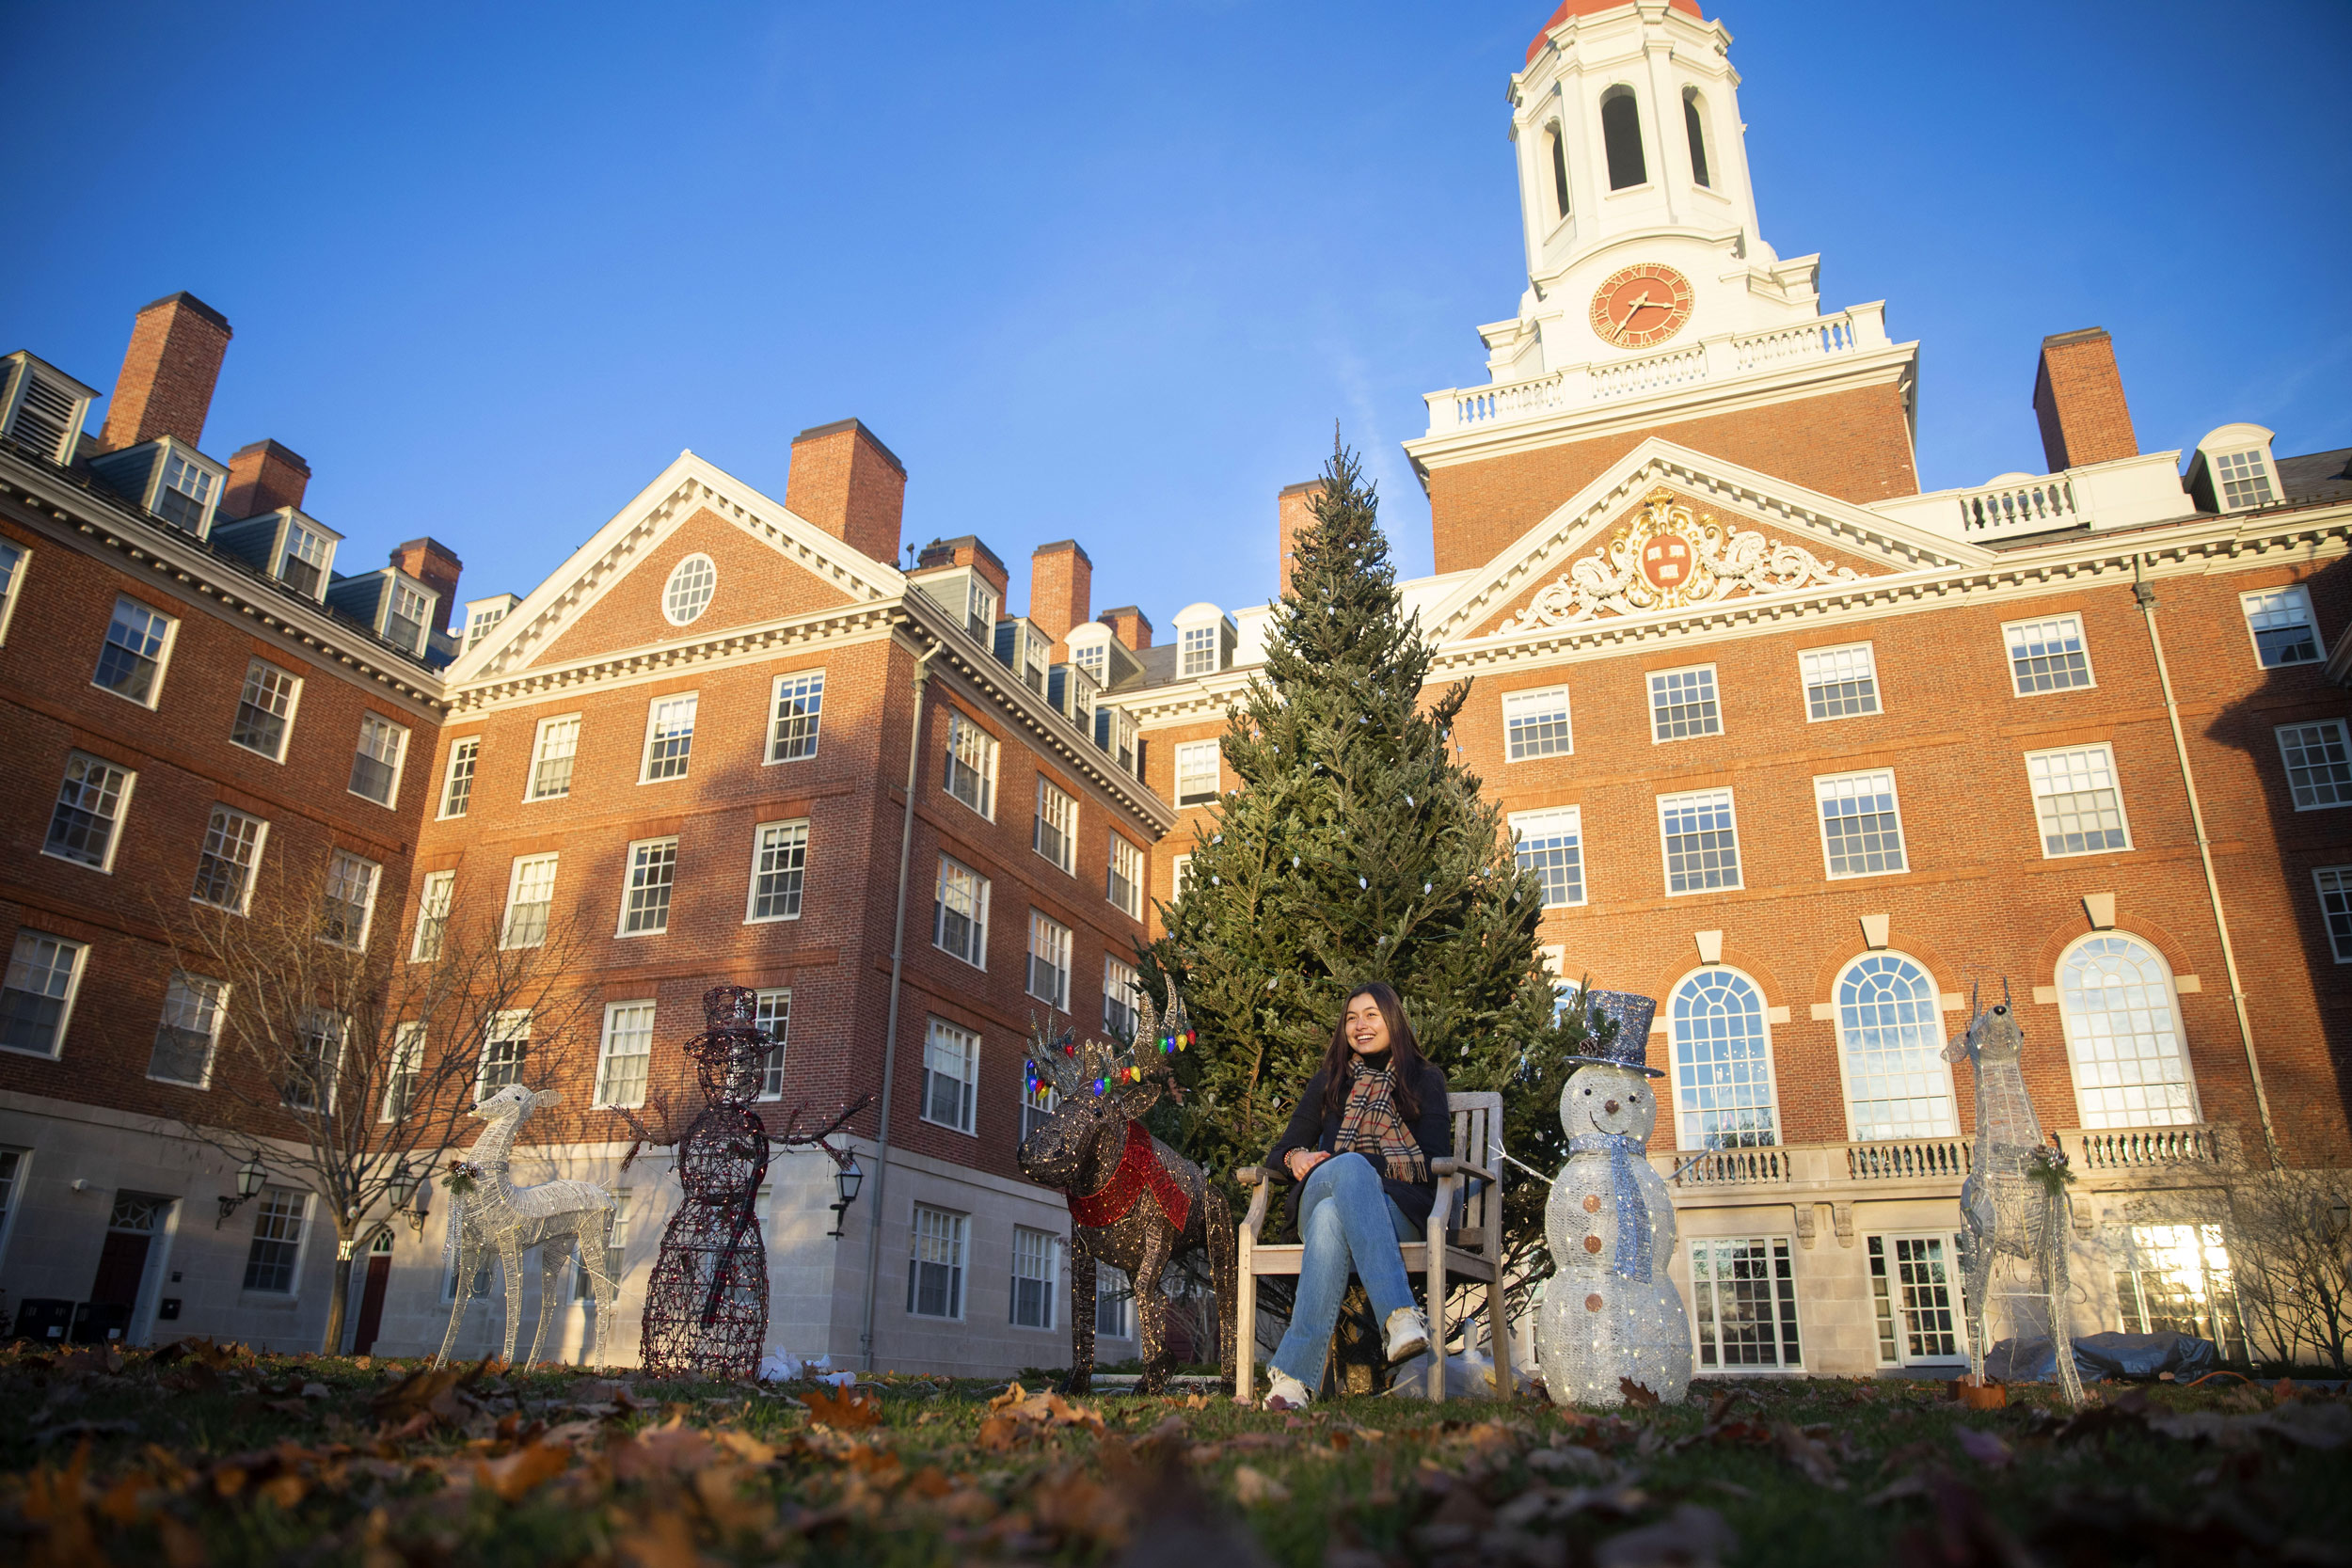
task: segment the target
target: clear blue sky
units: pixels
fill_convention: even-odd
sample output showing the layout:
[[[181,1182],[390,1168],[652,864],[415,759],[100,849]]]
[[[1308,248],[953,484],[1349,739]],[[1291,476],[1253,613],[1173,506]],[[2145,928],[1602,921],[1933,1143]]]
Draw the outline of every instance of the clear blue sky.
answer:
[[[978,532],[1009,562],[1022,606],[1033,546],[1075,535],[1096,562],[1097,607],[1139,601],[1161,627],[1189,601],[1256,602],[1273,587],[1275,490],[1315,471],[1338,419],[1380,480],[1402,569],[1428,571],[1427,507],[1396,444],[1423,429],[1421,392],[1484,379],[1474,324],[1512,314],[1523,283],[1502,90],[1551,0],[1273,5],[1232,0],[1111,0],[1076,5],[23,6],[11,8],[0,90],[10,106],[10,235],[0,250],[0,338],[110,388],[136,306],[183,287],[225,312],[237,329],[204,444],[216,454],[270,436],[310,459],[310,511],[349,535],[347,568],[427,531],[464,556],[466,594],[527,590],[687,446],[780,498],[793,432],[855,414],[909,465],[906,538]],[[1885,298],[1891,332],[1922,341],[1921,479],[1931,489],[2043,466],[2027,398],[2042,335],[2098,324],[2113,331],[2143,448],[2176,448],[2235,418],[2272,425],[2283,454],[2352,444],[2351,7],[2325,0],[2263,6],[1742,0],[1727,8],[1764,231],[1784,257],[1820,251],[1827,306]]]

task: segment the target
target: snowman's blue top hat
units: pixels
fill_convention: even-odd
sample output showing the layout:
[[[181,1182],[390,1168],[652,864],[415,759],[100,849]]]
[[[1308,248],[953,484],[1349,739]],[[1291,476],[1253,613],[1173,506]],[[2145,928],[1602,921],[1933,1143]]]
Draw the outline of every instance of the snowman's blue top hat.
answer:
[[[1598,1048],[1600,1054],[1566,1056],[1569,1064],[1616,1067],[1640,1071],[1653,1078],[1666,1076],[1663,1070],[1646,1065],[1646,1043],[1657,1005],[1654,999],[1627,992],[1590,990],[1583,995],[1589,1020],[1597,1035],[1602,1020],[1613,1020],[1618,1024],[1613,1040]]]

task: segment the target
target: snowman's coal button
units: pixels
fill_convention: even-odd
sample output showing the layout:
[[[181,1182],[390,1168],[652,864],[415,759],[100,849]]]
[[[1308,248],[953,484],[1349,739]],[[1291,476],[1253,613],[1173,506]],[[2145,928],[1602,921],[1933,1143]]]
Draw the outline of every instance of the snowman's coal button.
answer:
[[[1597,1293],[1589,1294],[1585,1299],[1585,1305],[1588,1311],[1597,1313],[1602,1310],[1604,1305],[1603,1298]]]
[[[1582,1206],[1587,1212],[1597,1212],[1601,1206],[1601,1200],[1597,1195],[1587,1195],[1583,1200]]]
[[[1597,1253],[1600,1251],[1603,1243],[1598,1236],[1588,1234],[1585,1238],[1583,1243],[1584,1249],[1589,1253]]]

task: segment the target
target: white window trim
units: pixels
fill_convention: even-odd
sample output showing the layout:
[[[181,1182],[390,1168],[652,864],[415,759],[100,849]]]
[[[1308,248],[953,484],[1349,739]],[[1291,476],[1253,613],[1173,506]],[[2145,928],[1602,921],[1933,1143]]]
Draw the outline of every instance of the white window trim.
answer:
[[[943,874],[946,864],[952,864],[971,876],[977,883],[977,908],[972,919],[977,934],[978,958],[970,958],[948,948],[941,942],[936,918],[933,943],[934,948],[984,973],[988,970],[986,963],[993,887],[992,879],[977,869],[943,852],[941,857]],[[945,903],[935,892],[935,905]]]
[[[699,689],[664,693],[648,699],[644,736],[641,746],[641,763],[638,783],[642,785],[675,783],[690,777],[693,742],[699,729]],[[663,705],[689,700],[694,705],[694,717],[686,733],[688,741],[687,767],[675,773],[655,778],[650,773],[657,719]]]
[[[1940,1004],[1942,997],[1934,973],[1925,959],[1904,949],[1867,949],[1838,965],[1829,984],[1829,1018],[1839,1079],[1842,1113],[1847,1125],[1847,1143],[1898,1144],[1917,1137],[1959,1138],[1964,1135],[1958,1126],[1959,1105],[1952,1068],[1938,1050],[1936,1063],[1944,1077],[1946,1097],[1953,1111],[1954,1132],[1942,1134],[1906,1134],[1891,1139],[1863,1139],[1853,1117],[1853,1092],[1849,1070],[1848,1043],[1839,992],[1848,973],[1856,965],[1873,957],[1893,958],[1912,964],[1927,981],[1931,997]]]
[[[118,602],[127,600],[166,622],[162,645],[153,657],[157,667],[147,699],[135,698],[99,683],[97,676],[98,660],[93,660],[88,684],[95,689],[150,711],[158,710],[174,652],[181,618],[131,594],[118,594]],[[101,633],[100,659],[107,644],[104,631],[111,628],[114,611],[110,610],[108,622]]]
[[[1539,908],[1547,910],[1582,907],[1591,901],[1590,865],[1585,856],[1586,843],[1581,828],[1581,803],[1511,813],[1506,816],[1506,831],[1511,834],[1515,862],[1518,842],[1529,826],[1537,826],[1547,820],[1573,819],[1578,851],[1579,897],[1560,904],[1544,903]],[[1661,813],[1661,851],[1663,836]]]
[[[2131,852],[2137,847],[2130,821],[2128,808],[2111,742],[2100,741],[2069,746],[2038,749],[2021,753],[2026,768],[2034,835],[2043,860],[2092,858],[2101,855]],[[2041,820],[2039,803],[2043,797],[2034,792],[2030,759],[2037,756],[2056,755],[2094,749],[2106,752],[2109,775],[2116,798],[2117,811],[2124,836],[2124,844],[2114,847],[2076,851],[2050,851]]]
[[[1883,683],[1876,664],[1874,641],[1866,640],[1855,642],[1838,643],[1796,650],[1799,665],[1800,697],[1806,723],[1835,723],[1855,719],[1883,716],[1886,711]],[[1812,686],[1806,679],[1804,661],[1807,657],[1839,653],[1855,648],[1863,650],[1868,661],[1873,698],[1877,705],[1867,713],[1814,716],[1809,695]]]
[[[755,1097],[755,1101],[775,1102],[783,1099],[783,1072],[789,1063],[789,1030],[792,990],[790,986],[758,988],[755,994],[755,1016],[759,1006],[771,996],[781,996],[784,1001],[786,1029],[780,1035],[771,1030],[770,1052],[785,1052],[785,1057],[778,1065],[778,1085],[772,1094],[765,1088],[765,1060],[762,1065],[763,1086]]]
[[[2058,991],[2062,1038],[2067,1053],[2070,1087],[2075,1106],[2074,1127],[2089,1128],[2090,1119],[2083,1104],[2077,1065],[2079,1057],[2075,1020],[2063,1002],[2065,968],[2074,952],[2089,942],[2105,938],[2122,938],[2150,954],[2161,968],[2173,1033],[2189,1105],[2192,1125],[2202,1125],[2205,1120],[2199,1081],[2188,1033],[2180,1008],[2177,976],[2169,959],[2156,943],[2133,931],[2119,929],[2087,931],[2068,943],[2058,956],[2051,973],[2054,989]],[[2163,1127],[2183,1125],[2178,1123],[2146,1123],[2138,1125]]]
[[[367,895],[360,911],[359,927],[356,941],[339,942],[321,933],[320,940],[351,951],[364,951],[373,933],[373,919],[383,880],[383,865],[353,851],[336,847],[330,849],[329,867],[331,873],[334,859],[339,856],[369,868],[373,874],[367,879]]]
[[[167,1010],[170,1003],[170,986],[173,981],[201,980],[219,986],[220,996],[215,1006],[200,1075],[193,1080],[168,1077],[154,1071],[153,1051],[151,1044],[150,1060],[145,1075],[149,1081],[208,1092],[221,1033],[224,1027],[230,990],[228,982],[216,980],[210,976],[193,974],[175,966],[167,977],[165,1006]],[[165,1024],[165,1018],[159,1014],[157,1028],[159,1035]]]
[[[1037,778],[1038,791],[1037,808],[1033,817],[1032,852],[1067,875],[1074,876],[1076,858],[1076,844],[1081,815],[1080,801],[1073,794],[1061,788],[1041,772]],[[1068,801],[1067,827],[1057,829],[1062,839],[1062,859],[1057,861],[1047,855],[1038,846],[1042,828],[1047,825],[1044,809],[1049,792]]]
[[[2312,873],[2315,895],[2318,899],[2323,929],[2327,934],[2336,964],[2352,964],[2352,948],[2339,947],[2331,930],[2328,930],[2326,900],[2328,890],[2320,879],[2328,872],[2336,873],[2344,885],[2342,890],[2347,897],[2352,897],[2352,862],[2342,864],[2312,867]]]
[[[451,742],[449,756],[441,775],[436,808],[436,820],[449,820],[470,814],[470,802],[473,793],[481,784],[480,768],[482,734],[476,733],[453,737]],[[469,780],[468,809],[463,813],[452,814],[447,809],[451,784],[454,774],[461,749],[469,743],[473,746],[473,771]]]
[[[1181,898],[1189,880],[1192,854],[1187,853],[1172,856],[1170,863],[1170,901]]]
[[[552,894],[561,870],[560,851],[514,856],[511,860],[509,884],[501,914],[499,945],[501,950],[516,950],[524,946],[543,946],[546,939],[544,927],[539,941],[526,944],[513,943],[509,941],[522,869],[528,864],[547,861],[554,863],[554,874],[548,879],[549,906],[549,923],[552,924]]]
[[[715,600],[718,575],[715,562],[706,553],[697,551],[681,558],[664,578],[660,602],[665,620],[673,626],[684,627],[698,620]],[[691,612],[681,617],[675,610],[672,601],[680,580],[697,562],[708,569],[710,578],[709,592]]]
[[[527,1069],[532,1037],[533,1016],[531,1008],[513,1008],[494,1012],[485,1031],[473,1088],[472,1102],[479,1105],[490,1091],[486,1088],[491,1045],[522,1043],[522,1060]],[[518,1019],[520,1034],[508,1033],[516,1027]]]
[[[628,842],[625,849],[622,888],[615,930],[615,940],[628,940],[667,934],[679,883],[677,875],[679,836],[675,833]],[[665,907],[660,926],[628,930],[629,906],[639,851],[666,844],[672,847],[669,903]]]
[[[393,1114],[393,1095],[401,1080],[403,1060],[414,1059],[413,1074],[421,1081],[424,1051],[429,1038],[428,1025],[420,1020],[397,1022],[394,1028],[392,1054],[389,1065],[377,1118],[379,1124],[394,1122],[401,1118]],[[406,1115],[406,1107],[403,1107],[401,1115]]]
[[[385,799],[379,800],[349,787],[349,770],[346,770],[346,793],[387,809],[396,810],[412,736],[411,729],[372,710],[363,710],[359,725],[359,735],[364,738],[368,720],[373,719],[391,731],[396,737],[395,757],[391,764],[391,777]],[[358,741],[355,741],[354,759],[362,754]]]
[[[584,718],[580,712],[548,716],[537,721],[524,776],[524,802],[528,804],[541,801],[568,799],[577,779],[580,745],[584,739]],[[533,793],[548,726],[569,721],[580,727],[574,731],[573,772],[563,790],[544,795]]]
[[[1148,853],[1113,827],[1109,832],[1110,840],[1105,877],[1105,900],[1133,919],[1140,920],[1150,900],[1146,884],[1150,861]],[[1130,879],[1134,902],[1132,909],[1111,895],[1111,876],[1117,871],[1120,848],[1123,844],[1134,857],[1134,875]]]
[[[0,593],[0,646],[5,646],[17,601],[23,597],[22,589],[35,553],[30,547],[13,539],[0,540],[0,546],[16,550],[18,558],[5,593]],[[24,1163],[30,1155],[24,1155],[20,1161],[20,1171],[24,1168]]]
[[[773,924],[799,920],[805,906],[807,894],[806,878],[810,818],[800,817],[755,823],[754,832],[743,924]],[[795,826],[803,831],[802,895],[800,907],[788,914],[759,915],[755,912],[764,837],[771,829],[789,829]]]
[[[984,1041],[982,1032],[933,1015],[927,1018],[918,1109],[918,1120],[967,1136],[977,1137],[980,1058]],[[955,1080],[969,1091],[972,1125],[968,1127],[938,1120],[931,1116],[929,1080],[933,1071],[930,1066],[930,1034],[934,1025],[950,1029],[969,1037],[966,1067],[971,1076]]]
[[[1015,1331],[1049,1333],[1069,1330],[1060,1310],[1068,1290],[1067,1240],[1055,1232],[1017,1224],[1009,1257],[1008,1326]],[[1041,1283],[1045,1322],[1041,1324],[1023,1323],[1015,1314],[1019,1285],[1024,1282]],[[1022,1233],[1043,1239],[1045,1276],[1041,1280],[1020,1274]]]
[[[1895,1368],[1965,1366],[1969,1363],[1967,1307],[1963,1300],[1955,1232],[1932,1229],[1872,1230],[1860,1236],[1864,1255],[1862,1259],[1865,1303],[1871,1307],[1870,1328],[1875,1365]],[[1895,1272],[1898,1266],[1893,1244],[1898,1241],[1939,1240],[1943,1243],[1955,1323],[1955,1352],[1948,1355],[1911,1357],[1905,1354],[1900,1283]],[[1873,1237],[1882,1242],[1889,1300],[1896,1335],[1896,1353],[1894,1361],[1876,1361],[1876,1299],[1868,1275],[1867,1243]]]
[[[947,753],[956,768],[967,770],[981,778],[985,809],[965,800],[952,789],[944,765],[941,792],[992,823],[995,821],[1002,745],[997,736],[957,708],[950,706],[947,712],[948,728]],[[984,769],[965,763],[954,753],[956,739],[966,727],[978,735],[985,744],[986,766]]]
[[[1811,1336],[1806,1324],[1798,1261],[1801,1252],[1798,1238],[1788,1234],[1767,1230],[1683,1237],[1681,1251],[1686,1276],[1692,1279],[1691,1321],[1693,1377],[1700,1380],[1737,1379],[1746,1377],[1803,1376],[1808,1371],[1804,1349]],[[1716,1366],[1703,1364],[1694,1252],[1699,1245],[1722,1242],[1764,1243],[1768,1265],[1774,1246],[1786,1249],[1792,1269],[1788,1284],[1790,1303],[1797,1310],[1798,1357],[1792,1362],[1726,1364],[1721,1359],[1720,1347]],[[1780,1347],[1779,1321],[1776,1309],[1773,1320],[1773,1338],[1776,1355]],[[1778,1280],[1774,1280],[1775,1310],[1778,1306]]]
[[[1774,1148],[1786,1145],[1788,1130],[1779,1102],[1776,1045],[1773,1034],[1773,1006],[1769,1002],[1769,992],[1756,974],[1732,964],[1703,965],[1685,971],[1666,990],[1656,1019],[1665,1022],[1665,1051],[1668,1075],[1664,1080],[1672,1098],[1668,1105],[1661,1108],[1671,1120],[1676,1148],[1681,1153],[1696,1153],[1700,1149],[1681,1144],[1680,1067],[1674,1030],[1673,1007],[1675,995],[1695,975],[1724,971],[1741,979],[1752,989],[1758,1001],[1764,1042],[1764,1057]]]
[[[1506,691],[1501,694],[1500,703],[1503,730],[1503,754],[1506,765],[1541,762],[1556,757],[1573,755],[1575,751],[1572,705],[1569,688],[1564,684],[1524,690]],[[1558,711],[1567,733],[1565,745],[1558,751],[1534,753],[1522,757],[1511,755],[1510,724],[1516,707],[1530,707],[1539,700],[1553,697],[1558,698]]]
[[[1103,989],[1104,1013],[1104,1027],[1108,1030],[1114,1026],[1108,1013],[1114,998],[1113,986],[1116,979],[1129,990],[1131,996],[1123,1003],[1132,1024],[1140,1021],[1140,1002],[1143,994],[1140,972],[1134,966],[1105,952]],[[1125,970],[1129,978],[1121,979],[1115,973],[1116,968]]]
[[[22,926],[11,935],[9,954],[0,956],[0,979],[4,979],[7,966],[12,961],[14,942],[26,931],[72,946],[75,950],[55,1037],[56,1048],[53,1052],[33,1051],[0,1044],[0,1052],[44,1061],[60,1061],[82,982],[86,974],[91,943],[34,927]]]
[[[1813,810],[1817,838],[1823,857],[1824,880],[1860,880],[1911,874],[1915,869],[1907,826],[1902,818],[1900,789],[1896,778],[1892,766],[1813,776]],[[1903,860],[1901,868],[1872,872],[1836,872],[1831,867],[1831,852],[1826,821],[1822,814],[1820,785],[1848,779],[1875,778],[1883,775],[1886,779]]]
[[[1223,795],[1221,743],[1213,737],[1204,739],[1173,743],[1169,749],[1172,768],[1171,784],[1171,802],[1183,810],[1212,803]],[[1184,752],[1206,747],[1214,757],[1214,787],[1207,796],[1188,797],[1184,788]]]
[[[111,876],[117,852],[124,836],[133,796],[139,775],[137,770],[78,748],[69,752],[68,766],[76,754],[120,771],[125,775],[125,782],[119,797],[104,856],[97,866],[55,852],[47,847],[49,822],[53,819],[65,784],[64,773],[60,772],[57,792],[52,795],[50,816],[41,822],[42,846],[40,854],[84,870]]]
[[[1070,1012],[1071,991],[1075,966],[1076,934],[1072,927],[1033,907],[1031,911],[1025,967],[1025,994],[1064,1013]],[[1047,957],[1038,949],[1041,934],[1049,939],[1054,931],[1059,931],[1064,950],[1063,959],[1057,970],[1061,993],[1058,999],[1040,995],[1032,990],[1037,964]],[[1049,969],[1055,967],[1047,960]]]
[[[253,665],[261,665],[275,670],[288,678],[292,684],[287,711],[283,716],[279,748],[275,754],[246,744],[236,739],[234,734],[233,711],[230,742],[251,754],[259,755],[280,765],[284,763],[297,718],[305,683],[301,674],[255,655],[248,662],[248,679]],[[244,686],[240,683],[238,702],[242,704]],[[406,750],[404,742],[404,763]]]
[[[245,1267],[250,1260],[253,1236],[249,1228],[246,1233],[247,1248],[246,1258],[237,1262],[238,1295],[241,1304],[249,1301],[297,1303],[301,1297],[302,1286],[317,1226],[315,1213],[317,1194],[302,1189],[288,1189],[298,1191],[301,1196],[300,1231],[287,1291],[281,1292],[246,1289],[243,1283]]]
[[[781,673],[772,680],[766,716],[767,735],[763,753],[763,767],[815,760],[821,752],[823,728],[821,701],[825,668],[817,668]],[[787,685],[812,676],[819,682],[819,707],[814,743],[806,755],[787,756],[778,755],[777,737],[777,712]]]
[[[1645,720],[1652,745],[1668,745],[1719,737],[1727,733],[1723,684],[1717,665],[1711,662],[1642,671],[1645,704]],[[1716,713],[1717,729],[1700,734],[1661,737],[1659,734],[1659,702],[1653,681],[1661,676],[1692,673],[1700,671],[1708,672]]]
[[[635,1107],[643,1105],[651,1082],[649,1070],[634,1100],[617,1101],[608,1097],[609,1068],[612,1059],[615,1016],[626,1010],[657,1006],[655,998],[636,998],[607,1004],[604,1009],[595,1070],[592,1108]],[[648,1032],[646,1057],[651,1057],[652,1034]]]
[[[2346,747],[2348,754],[2352,754],[2352,725],[2340,719],[2331,717],[2293,721],[2273,726],[2274,742],[2281,760],[2282,779],[2285,783],[2290,803],[2296,813],[2321,812],[2352,807],[2352,800],[2316,802],[2307,805],[2296,800],[2291,768],[2287,761],[2283,731],[2288,728],[2324,728],[2332,724]]]
[[[423,872],[417,879],[417,917],[412,930],[408,959],[411,963],[438,961],[438,942],[446,942],[448,922],[453,915],[454,869]],[[435,953],[427,956],[422,950],[422,943],[432,906],[432,893],[437,884],[447,889],[448,893],[440,917],[440,932]]]
[[[911,1297],[918,1294],[914,1285],[918,1259],[917,1249],[920,1239],[920,1224],[914,1210],[926,1209],[960,1221],[958,1258],[954,1267],[960,1278],[956,1291],[956,1310],[951,1314],[929,1314],[908,1309],[907,1317],[943,1323],[962,1323],[968,1319],[971,1297],[971,1214],[915,1200],[910,1207],[910,1245],[908,1270]]]
[[[2069,692],[2094,689],[2098,687],[2095,663],[2090,650],[2090,640],[2080,611],[2057,611],[2046,615],[2031,616],[2003,623],[2000,627],[2003,661],[2012,698],[2021,700],[2065,695]],[[2020,689],[2015,665],[2015,658],[2010,650],[2010,634],[2012,629],[2035,626],[2060,620],[2074,620],[2079,637],[2087,679],[2083,685],[2058,688],[2045,691],[2028,691]]]
[[[198,898],[192,888],[189,901],[242,916],[248,913],[255,884],[259,877],[272,826],[271,821],[216,801],[207,814],[207,822],[198,844],[199,868],[202,863],[204,839],[210,836],[212,810],[220,810],[256,823],[259,829],[254,839],[250,863],[245,866],[237,902],[232,906]]]
[[[1743,891],[1747,863],[1746,847],[1740,836],[1734,786],[1724,785],[1718,788],[1683,791],[1656,797],[1653,816],[1660,834],[1661,884],[1666,896],[1689,896]],[[1714,794],[1724,795],[1730,817],[1740,877],[1734,882],[1714,887],[1684,889],[1678,892],[1672,887],[1672,870],[1664,818],[1668,802]]]
[[[2329,646],[2321,630],[2308,587],[2304,582],[2279,584],[2269,588],[2240,592],[2240,614],[2258,669],[2295,669],[2326,664],[2330,653]],[[2263,662],[2261,648],[2252,625],[2253,606],[2248,601],[2280,593],[2294,593],[2301,597],[2307,626],[2318,651],[2316,659],[2297,661],[2294,664],[2267,665]]]

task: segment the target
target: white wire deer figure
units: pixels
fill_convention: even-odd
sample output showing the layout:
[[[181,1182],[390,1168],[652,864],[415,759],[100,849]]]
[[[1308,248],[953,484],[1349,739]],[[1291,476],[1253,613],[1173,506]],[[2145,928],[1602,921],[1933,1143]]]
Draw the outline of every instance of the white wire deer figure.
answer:
[[[559,1102],[561,1091],[535,1092],[512,1083],[475,1105],[470,1114],[490,1123],[466,1159],[452,1165],[451,1173],[466,1184],[462,1193],[453,1183],[443,1267],[455,1269],[456,1291],[436,1368],[448,1360],[485,1253],[494,1250],[501,1265],[506,1302],[503,1360],[513,1361],[519,1325],[522,1253],[536,1247],[540,1313],[530,1359],[538,1361],[554,1313],[563,1260],[575,1247],[592,1286],[595,1308],[582,1359],[596,1366],[618,1291],[607,1266],[607,1250],[617,1208],[612,1195],[588,1181],[563,1179],[522,1189],[513,1185],[508,1161],[518,1126],[535,1107]]]
[[[2026,1261],[2035,1272],[2034,1289],[2023,1293],[2044,1303],[2060,1397],[2069,1408],[2080,1408],[2083,1395],[2069,1332],[2068,1229],[2071,1205],[2065,1188],[2071,1179],[2063,1153],[2044,1140],[2019,1063],[2024,1039],[2004,986],[2004,1000],[1975,1015],[1969,1029],[1943,1052],[1947,1062],[1973,1064],[1977,1130],[1971,1169],[1960,1194],[1964,1227],[1960,1239],[1963,1301],[1971,1375],[1982,1385],[1989,1347],[1991,1284],[1996,1258],[2004,1254]]]

